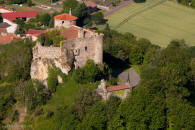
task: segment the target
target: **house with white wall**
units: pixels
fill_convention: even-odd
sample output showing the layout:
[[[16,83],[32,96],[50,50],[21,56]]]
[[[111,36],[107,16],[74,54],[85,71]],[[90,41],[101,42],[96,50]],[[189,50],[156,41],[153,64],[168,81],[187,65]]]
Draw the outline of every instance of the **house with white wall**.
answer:
[[[0,6],[0,13],[9,13],[14,12],[7,9]]]
[[[38,15],[38,12],[36,11],[22,11],[20,12],[14,12],[6,13],[2,13],[3,22],[8,23],[10,26],[11,24],[11,26],[7,28],[7,33],[12,33],[12,34],[16,32],[18,26],[14,21],[18,19],[23,19],[24,21],[28,21],[29,19],[34,18]]]
[[[72,27],[72,25],[76,25],[76,21],[78,18],[74,16],[72,16],[71,11],[71,9],[69,13],[69,14],[64,13],[66,14],[61,14],[54,17],[54,21],[55,19],[54,24],[55,28],[59,28],[63,27],[68,28]]]

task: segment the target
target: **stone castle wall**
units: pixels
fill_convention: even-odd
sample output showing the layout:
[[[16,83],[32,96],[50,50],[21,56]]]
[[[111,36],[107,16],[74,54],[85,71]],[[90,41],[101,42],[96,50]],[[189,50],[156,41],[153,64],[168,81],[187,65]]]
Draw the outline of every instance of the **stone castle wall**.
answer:
[[[103,59],[103,35],[99,34],[101,35],[94,35],[90,37],[81,38],[70,40],[63,41],[63,44],[62,49],[64,48],[68,48],[68,50],[70,50],[74,52],[74,53],[75,62],[74,60],[75,68],[82,67],[84,64],[85,66],[86,61],[90,59],[93,60],[97,64],[102,63]]]
[[[78,68],[84,66],[89,59],[93,60],[96,64],[99,64],[103,62],[103,34],[99,34],[91,32],[92,33],[88,33],[88,35],[79,35],[79,38],[75,39],[62,41],[62,46],[60,47],[49,47],[41,46],[39,42],[33,49],[33,60],[31,66],[31,78],[34,79],[38,79],[42,81],[46,80],[48,76],[48,67],[51,66],[55,66],[60,69],[63,73],[68,74],[72,67],[70,63],[74,64],[75,68]]]
[[[40,43],[36,43],[38,44],[33,48],[33,59],[40,58],[44,59],[42,58],[52,59],[56,59],[60,57],[60,48],[58,47],[49,47],[41,46]]]
[[[62,20],[55,20],[54,22],[54,26],[55,28],[62,27],[68,28],[72,26],[72,25],[76,25],[76,21]]]

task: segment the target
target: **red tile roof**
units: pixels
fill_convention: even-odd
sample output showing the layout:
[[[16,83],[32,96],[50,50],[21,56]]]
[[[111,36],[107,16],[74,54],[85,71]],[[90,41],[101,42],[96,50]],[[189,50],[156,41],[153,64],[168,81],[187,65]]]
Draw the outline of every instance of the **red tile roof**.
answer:
[[[39,13],[36,11],[24,11],[20,12],[15,12],[7,13],[3,13],[2,16],[4,19],[9,19],[7,20],[13,21],[17,19],[15,18],[33,18]]]
[[[55,16],[54,19],[61,20],[68,20],[71,21],[79,19],[78,18],[74,16],[67,14],[62,14]]]
[[[80,28],[73,26],[69,28],[64,31],[61,32],[62,37],[63,36],[68,40],[69,40],[73,39],[78,38],[78,29]]]
[[[117,91],[119,90],[130,89],[130,86],[126,84],[121,84],[119,85],[111,86],[106,88],[108,92]]]
[[[41,30],[29,29],[27,33],[26,34],[37,36],[44,32],[45,31]]]
[[[87,7],[96,8],[97,7],[96,3],[90,1],[86,1],[84,2]]]
[[[20,38],[14,35],[8,35],[4,36],[0,36],[0,46],[2,44],[6,44],[11,42],[15,39],[20,39]]]

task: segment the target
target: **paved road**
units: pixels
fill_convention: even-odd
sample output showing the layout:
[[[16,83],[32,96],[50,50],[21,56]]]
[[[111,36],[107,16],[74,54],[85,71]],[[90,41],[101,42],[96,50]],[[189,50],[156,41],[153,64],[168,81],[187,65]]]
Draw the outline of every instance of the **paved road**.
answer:
[[[121,9],[122,8],[127,7],[125,6],[129,6],[128,5],[133,3],[133,0],[130,0],[122,2],[119,6],[117,6],[111,10],[105,13],[104,12],[104,17],[106,17]]]
[[[128,75],[129,75],[130,81],[130,86],[133,87],[134,87],[139,84],[140,78],[140,77],[133,69],[129,69],[127,72],[123,72],[118,75],[120,76],[118,76],[121,81],[120,84],[124,84],[127,83],[128,79]]]

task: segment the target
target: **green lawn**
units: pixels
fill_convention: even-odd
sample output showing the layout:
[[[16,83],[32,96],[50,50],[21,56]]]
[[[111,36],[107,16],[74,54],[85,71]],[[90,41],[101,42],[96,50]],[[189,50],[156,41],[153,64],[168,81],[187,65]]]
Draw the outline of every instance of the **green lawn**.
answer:
[[[112,28],[120,32],[124,33],[126,32],[130,32],[139,37],[143,37],[148,39],[154,44],[160,45],[162,47],[166,47],[172,39],[185,39],[188,45],[195,45],[195,10],[176,3],[170,1],[160,0],[147,0],[147,2],[146,3],[136,4],[130,5],[126,7],[121,9],[108,17],[108,22]]]

